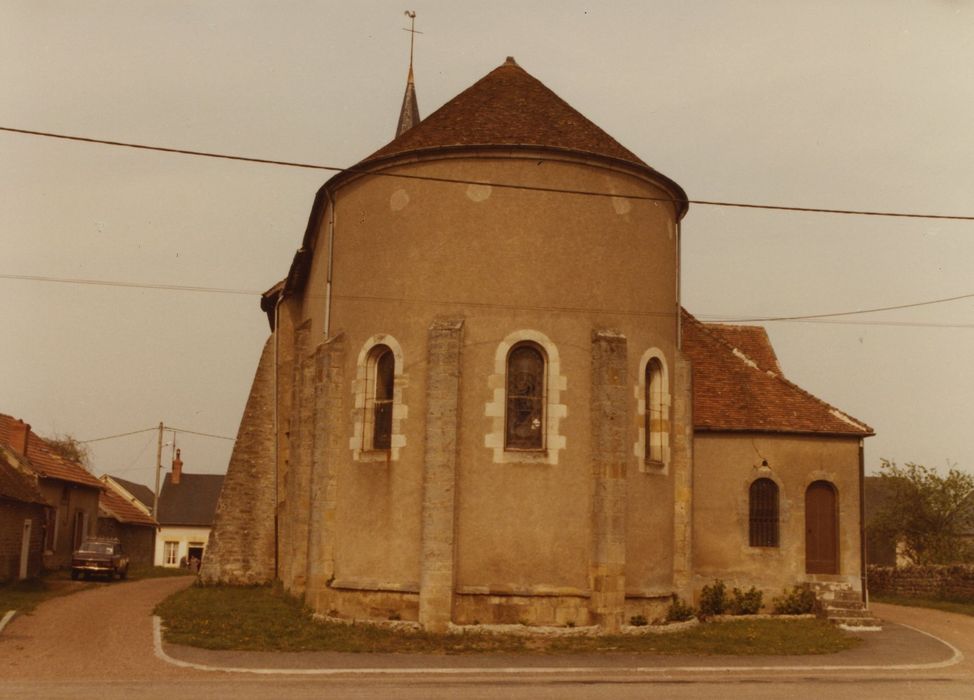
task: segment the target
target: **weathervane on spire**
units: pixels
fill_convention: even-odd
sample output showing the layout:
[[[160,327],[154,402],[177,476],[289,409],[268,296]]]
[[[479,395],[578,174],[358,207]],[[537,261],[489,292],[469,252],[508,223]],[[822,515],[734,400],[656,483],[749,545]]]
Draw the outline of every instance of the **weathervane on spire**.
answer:
[[[410,42],[410,49],[409,72],[410,79],[412,79],[413,56],[414,52],[414,43],[415,35],[423,32],[415,31],[415,24],[416,12],[411,10],[407,10],[403,13],[406,17],[410,18],[411,22],[410,28],[403,28],[403,30],[411,33]]]
[[[397,137],[420,122],[418,105],[415,92],[413,70],[413,59],[415,35],[422,33],[415,30],[415,23],[416,11],[407,10],[403,13],[411,20],[411,27],[402,29],[411,33],[409,67],[406,89],[396,131]]]

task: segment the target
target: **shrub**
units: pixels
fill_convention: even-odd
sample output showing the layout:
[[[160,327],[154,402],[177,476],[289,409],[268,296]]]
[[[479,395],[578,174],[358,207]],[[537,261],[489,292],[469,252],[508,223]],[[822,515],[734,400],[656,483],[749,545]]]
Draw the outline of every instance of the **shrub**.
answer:
[[[790,593],[786,590],[782,596],[773,599],[773,610],[774,614],[805,614],[812,613],[816,607],[816,598],[814,593],[811,589],[801,586],[795,585]]]
[[[666,622],[677,622],[690,620],[696,616],[696,611],[692,606],[685,603],[678,597],[674,595],[673,600],[666,613]]]
[[[761,609],[763,602],[763,593],[753,586],[745,592],[735,587],[732,592],[732,598],[729,604],[729,609],[732,614],[737,615],[742,615],[757,614]]]
[[[640,614],[630,617],[630,625],[638,627],[647,625],[648,621],[645,616]]]
[[[722,614],[727,607],[726,589],[724,582],[716,578],[713,584],[704,587],[701,593],[699,607],[701,616],[706,617]]]

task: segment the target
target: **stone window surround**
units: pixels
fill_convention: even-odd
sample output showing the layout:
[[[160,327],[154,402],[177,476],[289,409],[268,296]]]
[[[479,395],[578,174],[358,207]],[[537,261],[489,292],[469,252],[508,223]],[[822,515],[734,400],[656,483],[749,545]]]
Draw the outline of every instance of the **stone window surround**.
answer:
[[[404,372],[404,362],[401,346],[393,336],[385,334],[375,334],[364,343],[357,359],[356,377],[352,384],[354,412],[353,434],[349,441],[349,447],[352,451],[354,462],[390,462],[399,460],[401,450],[406,444],[406,438],[403,432],[403,423],[408,414],[408,408],[404,401],[404,391],[408,377]],[[368,415],[369,405],[368,394],[371,389],[370,374],[374,369],[374,358],[373,349],[380,344],[390,348],[395,359],[391,445],[389,449],[374,450],[369,448],[369,435],[371,421]]]
[[[665,356],[660,348],[652,347],[643,354],[639,362],[638,381],[634,388],[634,394],[637,405],[636,415],[638,424],[638,436],[633,448],[633,455],[638,458],[639,470],[646,473],[667,474],[671,455],[670,443],[671,409],[672,400],[669,388],[669,371]],[[665,428],[662,432],[662,460],[658,462],[649,462],[645,459],[647,447],[646,422],[646,373],[649,362],[653,359],[657,359],[661,365],[662,400]]]
[[[560,357],[557,348],[546,335],[536,330],[522,329],[509,334],[496,348],[494,362],[494,373],[488,377],[488,388],[494,399],[485,404],[485,416],[491,420],[490,430],[485,437],[484,446],[493,450],[493,460],[495,464],[517,463],[557,465],[560,451],[566,447],[566,437],[560,433],[560,420],[567,416],[567,406],[562,402],[561,393],[567,389],[567,377],[561,374]],[[545,400],[545,450],[505,450],[507,369],[509,351],[516,345],[524,342],[534,343],[542,349],[546,357],[545,376],[546,383]]]

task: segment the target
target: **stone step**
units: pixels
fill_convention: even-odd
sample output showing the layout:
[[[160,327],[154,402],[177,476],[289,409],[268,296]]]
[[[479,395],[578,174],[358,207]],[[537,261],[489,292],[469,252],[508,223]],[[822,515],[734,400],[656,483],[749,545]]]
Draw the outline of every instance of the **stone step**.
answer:
[[[849,618],[859,618],[872,617],[871,612],[864,608],[854,609],[842,609],[826,608],[826,618],[831,619],[836,617]]]
[[[875,617],[869,616],[870,617],[852,618],[845,618],[841,617],[829,618],[829,622],[834,625],[847,629],[853,630],[860,629],[872,631],[881,629],[881,621]]]
[[[858,609],[865,608],[865,606],[861,599],[856,599],[854,600],[827,600],[821,601],[824,607],[831,609]]]

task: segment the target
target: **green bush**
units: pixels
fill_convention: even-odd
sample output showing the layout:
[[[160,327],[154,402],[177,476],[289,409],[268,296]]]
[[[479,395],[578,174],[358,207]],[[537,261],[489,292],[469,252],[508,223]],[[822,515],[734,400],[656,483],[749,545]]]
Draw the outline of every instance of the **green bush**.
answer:
[[[814,592],[810,589],[799,585],[795,585],[790,593],[785,589],[783,596],[774,598],[773,601],[773,610],[774,614],[807,614],[815,611],[817,601]]]
[[[704,586],[700,596],[699,609],[701,617],[706,617],[723,614],[727,607],[726,587],[722,580],[715,579],[713,584],[708,586]]]
[[[729,611],[735,615],[743,615],[756,614],[761,610],[763,602],[763,593],[753,586],[745,592],[735,587],[732,592],[732,598],[729,604]]]
[[[696,616],[696,611],[692,606],[685,603],[678,597],[674,595],[673,600],[666,613],[666,622],[677,622],[690,620]]]

